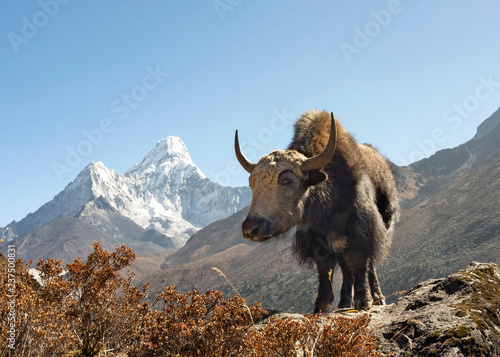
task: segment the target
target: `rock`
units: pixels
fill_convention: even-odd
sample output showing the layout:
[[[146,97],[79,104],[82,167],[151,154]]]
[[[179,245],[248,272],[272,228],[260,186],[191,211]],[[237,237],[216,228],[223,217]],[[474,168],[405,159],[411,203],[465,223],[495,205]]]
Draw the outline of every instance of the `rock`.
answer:
[[[500,266],[492,263],[480,263],[474,262],[466,268],[445,278],[428,280],[417,285],[392,304],[383,306],[374,306],[369,310],[361,313],[371,315],[370,329],[379,340],[379,351],[384,355],[393,357],[406,356],[500,356]],[[272,316],[274,318],[285,318],[302,319],[304,315],[279,313]],[[332,316],[355,316],[358,314],[333,312]],[[269,320],[268,317],[254,327],[261,330]]]
[[[372,318],[370,325],[381,344],[381,352],[397,356],[500,356],[500,265],[472,262],[467,268],[445,278],[429,280],[419,284],[391,305],[373,307],[370,311]]]

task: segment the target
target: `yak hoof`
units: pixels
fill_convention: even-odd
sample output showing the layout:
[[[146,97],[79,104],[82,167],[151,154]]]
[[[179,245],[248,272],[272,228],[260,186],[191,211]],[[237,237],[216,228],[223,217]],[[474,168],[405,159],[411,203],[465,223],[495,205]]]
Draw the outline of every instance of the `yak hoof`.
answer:
[[[343,301],[341,300],[338,305],[338,309],[351,309],[353,305],[352,306],[352,301],[346,302],[348,301]]]
[[[314,311],[313,312],[314,314],[319,313],[330,313],[332,306],[332,304],[331,303],[323,302],[317,302],[315,305]]]
[[[381,306],[386,305],[385,298],[381,298],[376,300],[373,302],[373,305],[379,305]]]
[[[372,305],[372,299],[365,298],[363,299],[355,299],[354,302],[354,309],[359,311],[365,309],[369,309]]]

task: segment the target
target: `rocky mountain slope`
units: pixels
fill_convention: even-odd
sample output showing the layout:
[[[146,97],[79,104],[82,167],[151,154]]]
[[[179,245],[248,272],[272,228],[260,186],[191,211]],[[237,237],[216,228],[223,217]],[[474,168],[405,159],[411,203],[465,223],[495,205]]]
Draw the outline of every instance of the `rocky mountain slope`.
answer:
[[[184,144],[179,138],[169,137],[158,142],[154,149],[150,151],[140,163],[134,166],[123,175],[109,169],[101,162],[91,163],[62,191],[50,201],[18,222],[13,222],[0,230],[0,238],[7,242],[16,241],[20,258],[33,259],[49,257],[66,260],[88,255],[94,241],[99,241],[105,246],[111,248],[124,244],[130,245],[139,254],[150,254],[176,250],[182,246],[193,233],[212,222],[231,215],[249,204],[251,193],[248,187],[239,188],[223,187],[208,180],[192,161]]]
[[[466,263],[475,260],[489,262],[500,263],[500,217],[499,213],[500,191],[500,109],[482,123],[473,139],[453,149],[449,149],[438,152],[429,158],[399,169],[406,174],[400,175],[400,188],[403,198],[401,203],[403,208],[400,221],[397,226],[390,257],[387,263],[380,271],[381,284],[386,291],[396,291],[408,288],[419,281],[456,271]],[[409,187],[413,187],[414,197],[405,196],[409,191],[404,189]]]
[[[17,254],[26,261],[30,260],[37,262],[38,258],[46,259],[55,257],[65,263],[71,262],[79,256],[84,258],[91,251],[94,243],[99,242],[107,251],[114,251],[114,248],[124,245],[133,248],[137,255],[144,256],[170,251],[173,247],[173,243],[169,238],[154,230],[146,230],[121,214],[108,203],[102,196],[97,199],[89,202],[80,208],[67,215],[61,215],[43,226],[23,234],[15,240]]]
[[[500,216],[498,210],[500,179],[500,110],[481,125],[474,139],[456,148],[441,151],[429,158],[397,170],[403,207],[401,219],[397,226],[392,249],[386,264],[378,272],[385,295],[410,288],[419,281],[437,277],[454,272],[473,260],[500,263]],[[262,243],[248,242],[242,238],[240,228],[246,214],[244,210],[227,219],[216,222],[193,235],[183,248],[168,256],[160,271],[154,272],[149,279],[153,290],[160,291],[165,285],[175,285],[182,290],[196,288],[200,290],[217,289],[233,295],[232,287],[211,267],[216,266],[224,272],[239,292],[251,302],[260,300],[267,308],[285,311],[310,312],[315,298],[317,279],[314,269],[299,266],[291,253],[291,237]],[[340,287],[337,274],[335,286]]]
[[[499,213],[500,191],[500,147],[475,168],[454,181],[447,187],[419,204],[403,211],[401,219],[399,223],[388,263],[380,271],[381,281],[386,291],[395,291],[405,289],[423,279],[434,277],[457,270],[467,261],[477,260],[500,263],[500,217]]]

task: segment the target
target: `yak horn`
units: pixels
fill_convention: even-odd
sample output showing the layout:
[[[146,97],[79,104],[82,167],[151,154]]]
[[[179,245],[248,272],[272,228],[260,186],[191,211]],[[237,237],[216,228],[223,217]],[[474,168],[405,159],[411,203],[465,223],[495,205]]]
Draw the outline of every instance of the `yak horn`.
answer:
[[[241,165],[247,172],[251,174],[253,171],[256,165],[248,160],[243,154],[241,151],[238,138],[238,130],[236,130],[235,134],[235,138],[234,145],[236,156],[238,160]]]
[[[331,112],[331,130],[329,139],[327,144],[323,151],[319,154],[304,161],[301,166],[301,170],[304,172],[321,169],[323,167],[328,163],[329,163],[335,151],[337,138],[336,131],[336,124],[333,112]]]

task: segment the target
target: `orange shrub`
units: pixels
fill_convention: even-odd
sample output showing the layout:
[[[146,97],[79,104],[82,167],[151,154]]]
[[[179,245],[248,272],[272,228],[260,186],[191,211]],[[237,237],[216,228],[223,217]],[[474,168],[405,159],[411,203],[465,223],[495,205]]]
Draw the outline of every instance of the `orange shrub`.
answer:
[[[261,331],[255,330],[249,333],[245,342],[249,350],[249,356],[275,357],[282,356],[339,356],[346,357],[369,356],[380,356],[375,350],[376,346],[376,338],[367,331],[368,324],[370,320],[366,314],[354,317],[339,317],[315,315],[304,315],[303,319],[272,319]]]
[[[366,330],[370,319],[367,315],[350,318],[307,315],[301,320],[273,319],[258,330],[253,327],[253,322],[263,318],[267,313],[258,302],[248,307],[246,300],[237,294],[227,301],[219,291],[181,293],[174,287],[168,287],[151,303],[147,301],[147,283],[140,289],[132,285],[133,275],[129,273],[126,279],[118,273],[136,258],[131,249],[122,246],[112,253],[105,252],[97,242],[85,263],[79,258],[66,266],[64,272],[60,261],[51,259],[40,260],[37,265],[41,279],[39,284],[28,272],[31,263],[26,265],[20,260],[16,261],[15,289],[8,285],[8,275],[3,272],[0,278],[0,356],[235,356],[375,356],[375,338]],[[9,324],[3,323],[15,315],[15,344],[9,346]],[[12,295],[14,289],[16,293],[14,306]]]

